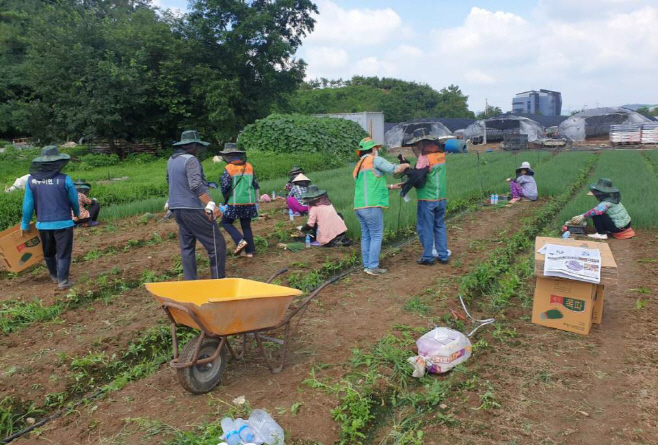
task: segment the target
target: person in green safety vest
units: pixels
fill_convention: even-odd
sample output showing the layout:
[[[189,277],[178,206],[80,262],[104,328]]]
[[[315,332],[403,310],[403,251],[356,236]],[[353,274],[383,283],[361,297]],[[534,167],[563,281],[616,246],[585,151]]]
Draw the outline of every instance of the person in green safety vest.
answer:
[[[631,218],[626,209],[621,202],[621,194],[619,189],[615,187],[610,179],[606,178],[600,178],[597,183],[589,185],[590,191],[588,194],[593,196],[599,201],[598,205],[587,212],[573,217],[571,222],[575,224],[580,224],[588,218],[591,218],[598,233],[587,235],[592,238],[604,240],[608,238],[608,234],[618,239],[626,239],[634,237],[635,233],[631,226]]]
[[[417,210],[417,231],[423,250],[423,254],[416,262],[422,265],[433,265],[437,261],[443,265],[449,262],[450,252],[447,247],[447,236],[444,218],[446,209],[446,158],[444,146],[439,138],[428,133],[426,128],[418,128],[412,134],[410,138],[404,145],[411,146],[418,157],[416,169],[428,169],[423,186],[417,188],[418,205]]]
[[[377,155],[381,145],[368,137],[361,140],[357,152],[359,159],[353,172],[353,177],[355,181],[355,187],[354,210],[361,226],[361,249],[364,272],[371,275],[382,275],[387,271],[379,267],[379,259],[384,229],[383,209],[387,208],[389,204],[389,190],[400,188],[402,184],[388,185],[384,175],[401,173],[409,168],[409,164],[396,165]]]

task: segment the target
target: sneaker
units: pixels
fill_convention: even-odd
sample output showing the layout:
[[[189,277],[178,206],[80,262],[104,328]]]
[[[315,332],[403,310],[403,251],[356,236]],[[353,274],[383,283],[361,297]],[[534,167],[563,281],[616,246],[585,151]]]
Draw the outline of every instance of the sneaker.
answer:
[[[235,256],[236,255],[240,253],[241,251],[247,247],[248,243],[243,239],[237,245],[234,251]]]
[[[435,263],[435,259],[429,260],[421,258],[416,261],[418,265],[424,265],[428,266],[436,264]]]
[[[445,259],[441,259],[437,258],[437,262],[441,264],[449,264],[450,260],[449,258]]]
[[[97,221],[92,221],[88,223],[87,222],[87,227],[94,227],[99,225],[99,222]]]
[[[52,283],[57,284],[59,283],[59,281],[57,277],[53,275],[50,276]]]
[[[378,268],[367,268],[363,271],[367,274],[375,276],[382,275],[387,273],[387,271],[386,269]]]
[[[589,234],[588,237],[594,239],[603,240],[607,240],[608,238],[607,234],[600,234],[596,233],[594,234]]]
[[[511,204],[519,202],[522,199],[520,198],[514,198],[510,200],[509,203]]]
[[[74,284],[75,283],[68,279],[67,280],[59,282],[58,287],[61,290],[67,289],[73,286]]]

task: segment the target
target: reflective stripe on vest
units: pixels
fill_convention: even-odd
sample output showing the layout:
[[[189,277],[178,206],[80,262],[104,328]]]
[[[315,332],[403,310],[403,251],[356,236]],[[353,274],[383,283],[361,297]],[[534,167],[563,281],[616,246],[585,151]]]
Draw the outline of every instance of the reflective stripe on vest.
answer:
[[[354,209],[377,207],[388,207],[389,201],[386,179],[382,176],[377,175],[374,165],[374,155],[367,155],[358,162],[353,172],[353,176],[355,181],[355,188]]]
[[[429,201],[437,201],[446,199],[446,176],[445,153],[432,153],[427,155],[429,162],[429,169],[426,180],[425,185],[421,188],[417,190],[417,194],[418,200]]]
[[[232,180],[231,187],[231,195],[228,201],[228,204],[239,205],[247,205],[256,203],[255,191],[253,185],[253,167],[249,162],[242,165],[228,164],[225,168]]]

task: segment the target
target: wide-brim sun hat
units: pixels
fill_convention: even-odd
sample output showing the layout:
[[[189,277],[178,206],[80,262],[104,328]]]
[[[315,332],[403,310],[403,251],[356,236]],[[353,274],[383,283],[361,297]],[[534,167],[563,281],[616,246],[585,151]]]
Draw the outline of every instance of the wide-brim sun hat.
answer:
[[[73,183],[75,188],[78,189],[91,189],[91,185],[85,181],[81,179],[79,180],[77,180]]]
[[[220,156],[237,155],[246,155],[246,152],[237,148],[237,144],[233,143],[225,143],[224,146],[224,150],[220,151],[219,154]]]
[[[607,178],[600,178],[596,184],[589,184],[590,193],[596,191],[602,193],[619,193],[620,191],[618,188],[614,187],[611,179]]]
[[[527,170],[530,175],[534,175],[534,171],[531,167],[530,163],[526,161],[525,161],[523,162],[522,162],[521,166],[516,169],[517,175],[519,172],[519,171],[524,169]]]
[[[175,146],[181,146],[195,143],[200,144],[204,146],[209,146],[211,143],[201,140],[199,135],[196,130],[187,130],[182,132],[181,136],[180,141],[173,144]]]
[[[312,181],[307,177],[303,174],[298,174],[292,181],[293,183],[300,182],[308,181],[308,182]]]
[[[303,168],[297,166],[293,166],[289,172],[287,173],[290,175],[303,173]]]
[[[440,138],[429,133],[426,128],[417,128],[405,142],[403,142],[403,146],[412,146],[424,140],[435,142],[440,142],[441,140]]]
[[[383,145],[382,144],[375,141],[370,137],[366,137],[361,140],[359,144],[359,150],[362,151],[368,151],[373,149],[376,147],[380,147]]]
[[[327,194],[326,190],[319,189],[317,186],[312,185],[310,186],[309,186],[307,190],[301,197],[304,200],[314,199],[322,196]]]
[[[56,162],[57,161],[70,160],[70,155],[62,153],[60,153],[57,146],[51,145],[42,148],[41,155],[33,160],[32,162],[37,163]]]

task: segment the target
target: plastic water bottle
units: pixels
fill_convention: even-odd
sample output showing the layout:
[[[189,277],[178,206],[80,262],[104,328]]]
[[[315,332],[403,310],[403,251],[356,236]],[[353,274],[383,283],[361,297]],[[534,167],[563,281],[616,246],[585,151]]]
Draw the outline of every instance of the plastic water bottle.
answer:
[[[569,232],[568,230],[564,232],[562,236],[563,239],[568,239],[570,236],[570,230]]]
[[[494,205],[494,196],[493,192],[490,196],[490,204],[493,205]]]
[[[273,190],[271,196],[272,200],[276,199],[276,194],[275,190]]]
[[[239,418],[235,420],[234,425],[240,438],[243,443],[255,443],[256,439],[255,435],[253,431],[247,422],[243,418]]]
[[[241,443],[240,437],[235,427],[234,421],[231,418],[227,417],[221,420],[221,426],[224,434],[223,435],[224,440],[230,445],[237,445]]]
[[[282,445],[284,442],[284,431],[268,413],[260,409],[255,409],[252,413],[248,421],[249,425],[252,429],[263,441],[269,445],[276,445],[274,444]]]
[[[288,211],[290,221],[294,221],[294,213],[292,209],[289,209],[289,213]]]
[[[494,204],[497,205],[498,205],[498,194],[496,194],[498,193],[494,194]]]
[[[310,248],[311,246],[311,241],[310,234],[307,234],[305,240],[305,246],[306,248]]]

